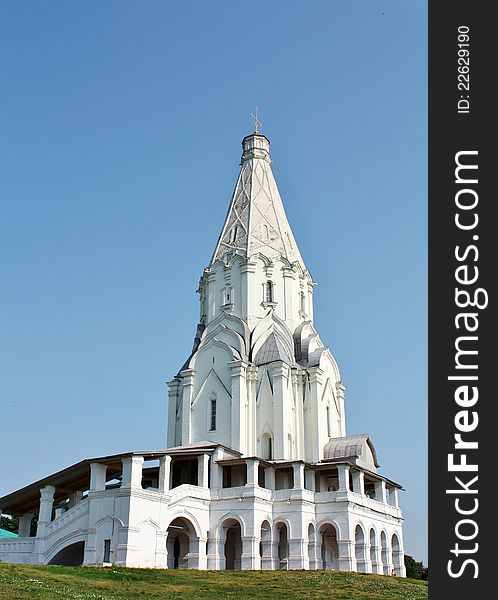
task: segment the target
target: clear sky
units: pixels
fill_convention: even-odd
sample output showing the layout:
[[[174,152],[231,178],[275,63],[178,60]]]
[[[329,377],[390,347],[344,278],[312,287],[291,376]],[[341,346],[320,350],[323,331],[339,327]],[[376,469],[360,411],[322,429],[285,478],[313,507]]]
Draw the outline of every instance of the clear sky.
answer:
[[[427,346],[426,159],[427,33],[425,0],[252,1],[28,1],[0,1],[0,459],[0,496],[86,457],[131,450],[154,449],[165,447],[167,390],[165,382],[174,376],[190,352],[199,312],[196,285],[213,252],[238,172],[242,137],[253,130],[249,115],[259,105],[263,131],[272,141],[273,168],[293,231],[306,263],[318,285],[315,291],[315,324],[338,360],[346,388],[347,433],[371,433],[384,474],[405,485],[400,500],[406,519],[404,548],[418,560],[427,561]]]

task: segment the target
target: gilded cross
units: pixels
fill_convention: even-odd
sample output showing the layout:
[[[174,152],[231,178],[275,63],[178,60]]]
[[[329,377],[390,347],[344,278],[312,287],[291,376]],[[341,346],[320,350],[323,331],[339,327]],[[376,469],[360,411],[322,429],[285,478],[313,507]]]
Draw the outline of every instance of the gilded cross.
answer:
[[[251,118],[253,119],[255,128],[255,133],[259,133],[259,130],[262,124],[260,120],[259,119],[259,110],[256,106],[255,113],[251,113]]]

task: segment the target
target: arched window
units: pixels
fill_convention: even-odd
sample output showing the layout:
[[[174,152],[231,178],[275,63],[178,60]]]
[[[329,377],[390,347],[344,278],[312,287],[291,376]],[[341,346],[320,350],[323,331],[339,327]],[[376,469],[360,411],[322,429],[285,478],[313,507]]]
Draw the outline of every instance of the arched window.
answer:
[[[326,407],[327,419],[327,434],[329,438],[332,437],[332,425],[331,412],[331,408],[329,405]]]
[[[262,235],[263,239],[269,239],[269,230],[267,225],[266,224],[262,224]]]
[[[212,431],[216,430],[216,396],[211,396],[210,399],[210,431]]]
[[[306,312],[306,304],[305,295],[303,291],[301,291],[300,296],[300,309],[303,314],[307,313]]]
[[[234,243],[236,239],[237,233],[237,229],[238,229],[237,225],[235,225],[231,228],[229,238],[229,243]]]
[[[265,302],[273,302],[274,295],[273,292],[273,285],[272,281],[267,281],[265,285]]]

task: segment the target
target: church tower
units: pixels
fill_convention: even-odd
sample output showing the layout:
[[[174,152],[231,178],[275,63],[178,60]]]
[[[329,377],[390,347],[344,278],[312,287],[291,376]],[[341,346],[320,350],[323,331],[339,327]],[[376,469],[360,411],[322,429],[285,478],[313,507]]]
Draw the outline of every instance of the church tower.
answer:
[[[313,292],[315,284],[304,262],[288,221],[271,167],[270,140],[256,131],[242,140],[241,167],[226,217],[212,257],[200,280],[200,319],[192,353],[176,377],[169,384],[169,412],[168,447],[182,446],[206,440],[224,445],[245,455],[274,460],[298,460],[316,462],[324,458],[324,449],[329,439],[345,436],[344,388],[337,363],[330,351],[322,342],[313,323]]]

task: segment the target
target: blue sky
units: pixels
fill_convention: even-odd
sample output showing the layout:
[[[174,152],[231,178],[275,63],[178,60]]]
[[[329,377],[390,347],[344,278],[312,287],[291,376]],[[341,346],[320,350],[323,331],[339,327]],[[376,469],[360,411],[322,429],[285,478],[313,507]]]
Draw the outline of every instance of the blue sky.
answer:
[[[264,132],[272,141],[273,170],[301,253],[315,280],[315,324],[338,360],[346,386],[347,433],[371,433],[383,473],[405,485],[400,500],[405,516],[405,550],[419,560],[427,561],[427,190],[427,47],[426,2],[413,0],[284,2],[160,1],[14,2],[0,1],[0,323],[1,495],[87,457],[128,450],[165,447],[167,382],[177,371],[190,351],[198,316],[197,283],[212,254],[238,172],[241,138],[252,130],[249,114],[259,105]]]

